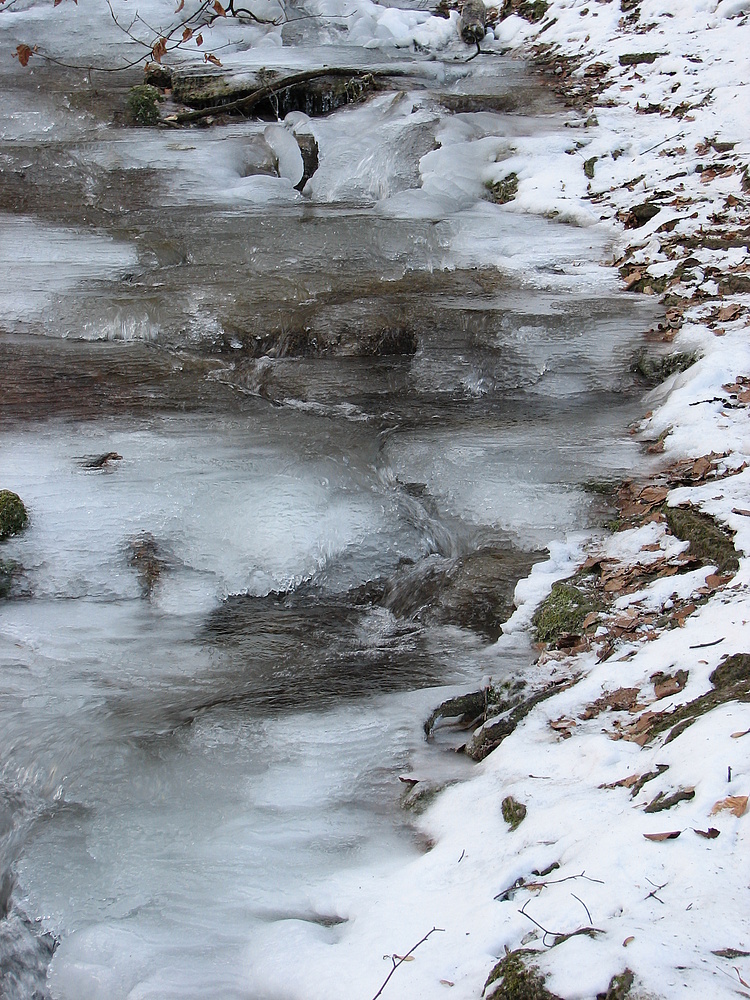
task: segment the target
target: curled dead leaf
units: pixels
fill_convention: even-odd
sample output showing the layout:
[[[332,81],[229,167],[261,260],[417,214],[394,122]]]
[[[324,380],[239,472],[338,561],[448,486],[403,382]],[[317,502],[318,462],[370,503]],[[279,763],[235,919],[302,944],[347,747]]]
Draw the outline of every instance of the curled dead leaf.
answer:
[[[214,0],[213,7],[214,11],[220,16],[226,16],[226,10],[218,0]]]
[[[735,732],[731,734],[731,738],[736,739],[743,737],[750,734],[750,729],[747,730]]]
[[[221,61],[214,55],[210,53],[206,53],[204,56],[204,62],[209,62],[217,66],[221,67],[222,65]]]
[[[199,33],[196,37],[196,45],[200,47],[203,43],[203,37],[201,33]]]
[[[626,938],[623,942],[623,947],[626,947],[635,940],[635,937],[633,935],[626,937]]]
[[[729,811],[738,818],[746,813],[748,805],[748,796],[729,796],[716,802],[711,811],[710,815],[714,815],[723,811]]]
[[[719,830],[711,827],[704,831],[705,830],[694,829],[694,832],[701,837],[705,839],[713,839],[717,838],[720,834]]]
[[[718,310],[717,317],[720,322],[732,321],[741,313],[741,306],[737,303],[733,303],[722,307]]]
[[[185,42],[192,38],[193,34],[193,30],[187,26],[183,32],[182,37],[182,41]]]
[[[22,67],[27,67],[29,60],[36,50],[36,47],[32,49],[31,47],[25,44],[18,44],[13,57],[18,59],[19,63]]]
[[[649,834],[647,833],[643,835],[645,839],[655,842],[660,842],[677,839],[680,835],[682,831],[669,831],[669,832]]]
[[[180,0],[180,1],[177,8],[175,9],[175,13],[180,13],[182,9],[183,9],[185,4],[185,0]]]
[[[152,49],[151,55],[155,62],[160,63],[162,58],[167,52],[167,44],[166,39],[162,37],[155,44]]]

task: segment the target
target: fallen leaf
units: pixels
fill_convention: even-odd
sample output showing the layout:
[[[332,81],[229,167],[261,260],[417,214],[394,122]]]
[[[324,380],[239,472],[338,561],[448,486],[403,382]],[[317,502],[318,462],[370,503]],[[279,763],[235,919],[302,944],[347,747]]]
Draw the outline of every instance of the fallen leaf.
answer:
[[[199,33],[196,37],[196,45],[200,47],[203,43],[203,38],[202,34]]]
[[[394,954],[392,957],[396,960],[402,962],[410,962],[415,960],[415,956],[411,955],[401,956]]]
[[[714,815],[722,811],[730,811],[737,817],[741,817],[747,811],[748,801],[748,796],[729,796],[724,799],[717,802],[712,809],[710,815]]]
[[[221,61],[214,55],[210,53],[206,53],[204,56],[204,62],[209,62],[217,66],[221,67],[222,65]]]
[[[439,981],[441,985],[443,985],[448,987],[452,987],[456,984],[448,980],[444,979],[440,979]]]
[[[717,315],[718,320],[722,322],[734,320],[741,312],[741,306],[737,303],[733,303],[719,308]]]
[[[635,940],[635,937],[631,935],[626,938],[623,942],[623,947],[627,947],[631,942]]]
[[[182,41],[185,42],[192,38],[193,34],[193,30],[191,28],[187,27],[183,30]]]
[[[175,9],[175,13],[179,13],[184,8],[185,0],[180,0],[178,7]]]
[[[694,832],[701,837],[707,839],[713,839],[717,838],[720,834],[719,830],[715,828],[710,828],[704,831],[696,829],[694,829]]]
[[[743,979],[741,975],[738,967],[733,967],[737,974],[739,981],[743,987],[750,988],[750,984]]]
[[[736,732],[731,734],[731,738],[736,739],[740,738],[746,735],[750,734],[750,728],[748,730]]]
[[[213,7],[214,11],[220,16],[226,16],[226,10],[218,0],[214,0]]]
[[[23,67],[27,66],[30,58],[34,53],[34,49],[25,44],[19,44],[16,49],[13,57],[18,58],[19,64]]]
[[[648,834],[643,834],[645,839],[656,842],[664,842],[662,841],[677,839],[680,835],[682,831],[669,831],[671,832]]]

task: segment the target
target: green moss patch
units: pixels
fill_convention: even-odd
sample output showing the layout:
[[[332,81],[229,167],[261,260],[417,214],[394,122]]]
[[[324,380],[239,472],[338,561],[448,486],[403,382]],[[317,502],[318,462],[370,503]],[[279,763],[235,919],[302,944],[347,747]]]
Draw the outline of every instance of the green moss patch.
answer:
[[[635,979],[633,972],[626,968],[621,974],[612,977],[608,988],[606,992],[597,995],[597,1000],[625,1000],[629,995]]]
[[[693,352],[677,352],[659,355],[643,350],[638,355],[633,365],[633,371],[642,376],[649,384],[657,385],[673,374],[687,370],[697,361],[697,355]]]
[[[504,821],[507,823],[511,831],[515,830],[527,816],[527,809],[525,805],[517,800],[512,796],[507,796],[502,801],[501,809]]]
[[[28,514],[22,500],[18,495],[8,490],[0,490],[0,540],[3,540],[22,531],[28,523]]]
[[[127,102],[128,117],[137,125],[149,126],[157,124],[160,120],[160,115],[158,105],[164,99],[157,88],[148,84],[144,84],[133,87],[128,93]]]
[[[560,582],[553,585],[552,591],[536,611],[532,620],[537,639],[544,642],[556,641],[566,634],[578,634],[582,628],[585,618],[592,612],[601,610],[602,605],[592,594],[570,583]]]
[[[493,203],[498,204],[506,204],[514,199],[518,190],[518,178],[516,172],[511,172],[504,179],[487,184],[487,189]]]
[[[713,518],[692,508],[682,507],[665,507],[664,512],[671,533],[683,541],[689,541],[691,554],[707,565],[715,565],[720,573],[737,570],[740,565],[731,535],[719,526]]]
[[[536,966],[530,963],[530,959],[538,953],[530,949],[519,949],[508,953],[496,964],[486,982],[485,989],[487,1000],[560,1000],[557,996],[545,988],[545,978]],[[491,992],[487,992],[490,986],[494,986]]]

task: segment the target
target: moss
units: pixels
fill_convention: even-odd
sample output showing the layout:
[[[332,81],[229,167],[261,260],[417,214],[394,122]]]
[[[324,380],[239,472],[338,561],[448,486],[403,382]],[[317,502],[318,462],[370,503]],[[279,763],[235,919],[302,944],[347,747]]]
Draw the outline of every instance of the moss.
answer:
[[[663,355],[655,355],[643,350],[638,355],[633,365],[633,370],[639,374],[650,383],[655,385],[659,384],[672,375],[686,370],[696,362],[698,356],[693,352],[679,352]]]
[[[586,617],[591,612],[601,610],[601,604],[584,590],[569,583],[555,583],[551,592],[535,613],[532,621],[537,638],[544,642],[555,641],[565,634],[577,633],[581,628]]]
[[[597,995],[597,1000],[623,1000],[630,995],[630,991],[635,979],[633,972],[626,968],[621,974],[612,977],[606,993],[601,993]]]
[[[532,22],[538,22],[544,17],[549,7],[547,0],[523,0],[517,7],[516,12],[522,17]]]
[[[160,120],[158,105],[164,99],[157,88],[148,84],[143,84],[134,87],[129,91],[127,99],[127,108],[130,119],[136,124],[146,126],[157,124]]]
[[[597,155],[586,160],[583,167],[585,175],[588,179],[593,179],[595,174],[595,165],[598,159]]]
[[[0,490],[0,540],[3,540],[22,531],[28,523],[28,514],[23,502],[18,495],[8,490]]]
[[[534,964],[527,964],[526,957],[536,955],[535,951],[528,949],[519,949],[508,953],[496,964],[487,980],[484,988],[486,992],[490,986],[497,983],[494,989],[486,995],[488,1000],[559,1000],[545,986],[545,978]]]
[[[737,570],[739,566],[737,554],[731,536],[720,527],[713,518],[694,509],[682,507],[666,507],[664,511],[670,531],[678,538],[684,541],[689,541],[691,554],[707,565],[715,565],[720,573]]]
[[[651,64],[663,53],[655,52],[643,52],[641,53],[628,53],[624,54],[619,57],[619,64],[622,66],[632,66],[644,63]]]
[[[484,716],[487,708],[487,692],[479,691],[446,700],[434,710],[424,725],[425,734],[429,737],[437,721],[441,718],[449,718],[460,717],[461,724],[467,724],[472,721]]]
[[[527,814],[527,810],[524,804],[519,802],[511,796],[508,796],[503,799],[501,807],[503,818],[509,826],[511,831],[515,830],[525,818]]]
[[[544,688],[521,700],[517,699],[507,701],[506,706],[495,708],[500,716],[496,721],[488,723],[475,733],[465,749],[466,754],[476,761],[481,761],[510,735],[535,706],[559,692],[564,687],[568,685],[568,681],[561,680],[553,682]]]
[[[750,685],[750,654],[740,653],[727,657],[711,674],[709,679],[716,689],[727,689],[739,684]]]
[[[516,172],[511,172],[501,180],[486,184],[492,201],[497,204],[506,204],[514,199],[518,190],[518,178]]]
[[[669,713],[659,713],[652,721],[647,730],[649,741],[661,733],[670,730],[665,742],[670,742],[679,736],[698,719],[720,705],[733,701],[744,703],[750,702],[750,653],[740,653],[728,657],[710,675],[711,683],[715,686],[712,690],[688,703]]]
[[[8,561],[0,560],[0,598],[6,598],[10,596],[14,572],[17,564],[12,561]]]

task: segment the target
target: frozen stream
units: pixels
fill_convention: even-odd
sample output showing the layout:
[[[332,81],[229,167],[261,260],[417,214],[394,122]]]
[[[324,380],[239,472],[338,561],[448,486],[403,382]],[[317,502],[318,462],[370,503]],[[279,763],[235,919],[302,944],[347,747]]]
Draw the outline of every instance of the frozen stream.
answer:
[[[406,75],[371,98],[310,122],[321,163],[301,195],[286,178],[252,173],[248,151],[269,123],[251,121],[183,131],[125,128],[118,118],[130,80],[108,81],[94,95],[81,75],[38,65],[33,78],[5,65],[0,112],[0,266],[0,487],[20,493],[31,512],[30,528],[0,547],[1,560],[14,562],[10,598],[0,602],[0,912],[0,994],[10,1000],[49,996],[63,1000],[302,1000],[285,986],[284,968],[310,949],[346,947],[356,888],[429,848],[401,803],[399,775],[413,772],[437,782],[468,777],[469,761],[423,740],[422,721],[450,687],[522,669],[534,654],[526,643],[504,657],[492,649],[516,581],[550,541],[595,525],[605,514],[587,482],[612,478],[641,459],[624,430],[642,392],[628,369],[649,310],[617,292],[616,273],[596,264],[607,255],[607,234],[515,212],[487,200],[484,179],[520,136],[540,151],[570,139],[566,115],[518,65],[498,57],[461,64],[467,50],[453,42],[445,55],[334,46],[318,29],[287,31],[285,45],[242,53],[251,68],[340,64],[397,68]],[[311,983],[304,1000],[324,995]]]

